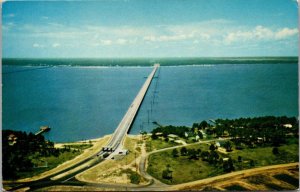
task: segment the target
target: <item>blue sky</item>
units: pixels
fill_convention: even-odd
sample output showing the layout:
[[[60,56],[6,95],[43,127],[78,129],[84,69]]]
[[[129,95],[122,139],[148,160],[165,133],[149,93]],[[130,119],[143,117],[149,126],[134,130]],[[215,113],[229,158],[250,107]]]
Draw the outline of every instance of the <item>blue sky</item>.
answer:
[[[2,4],[2,27],[3,57],[86,57],[190,57],[263,56],[298,56],[298,6],[296,0],[153,0],[100,0],[98,1],[8,1]]]

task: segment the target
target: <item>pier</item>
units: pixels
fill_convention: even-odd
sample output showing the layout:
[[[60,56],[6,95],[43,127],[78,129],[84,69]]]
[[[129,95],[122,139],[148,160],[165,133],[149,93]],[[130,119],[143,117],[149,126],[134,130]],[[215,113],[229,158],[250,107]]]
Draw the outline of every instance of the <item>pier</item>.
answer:
[[[42,126],[41,128],[40,126],[40,131],[36,132],[35,135],[39,135],[45,132],[51,131],[49,130],[52,129],[48,126]]]
[[[144,84],[135,98],[129,107],[126,113],[116,129],[107,145],[101,149],[103,150],[99,153],[100,156],[103,152],[107,152],[111,153],[117,150],[123,149],[122,148],[122,144],[125,137],[130,128],[137,113],[140,107],[149,87],[157,69],[158,69],[160,65],[155,63],[154,68],[150,74],[147,78]]]

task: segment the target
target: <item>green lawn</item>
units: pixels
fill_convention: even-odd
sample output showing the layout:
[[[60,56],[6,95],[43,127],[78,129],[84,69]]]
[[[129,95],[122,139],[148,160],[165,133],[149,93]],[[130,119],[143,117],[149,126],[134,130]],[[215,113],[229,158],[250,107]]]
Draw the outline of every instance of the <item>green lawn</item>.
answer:
[[[170,141],[164,141],[160,139],[152,140],[150,137],[146,142],[146,148],[147,152],[149,152],[155,150],[171,147],[175,146],[180,145],[180,144]]]
[[[68,145],[63,145],[68,148],[68,147],[74,149],[78,149],[83,150],[89,148],[93,146],[92,144],[72,144]]]
[[[44,163],[47,162],[48,167],[34,168],[33,167],[32,171],[24,172],[20,172],[17,174],[21,177],[19,178],[25,178],[32,177],[39,174],[54,168],[60,164],[61,164],[66,161],[70,160],[82,153],[78,151],[74,151],[70,150],[72,151],[66,151],[62,153],[57,157],[53,156],[47,157],[42,157],[38,159],[36,159],[33,155],[33,163],[38,164],[41,166],[46,164]]]
[[[223,169],[221,164],[214,165],[200,159],[198,160],[191,160],[186,156],[172,157],[172,149],[166,151],[155,153],[149,156],[149,164],[147,172],[151,175],[165,183],[172,184],[176,184],[202,179],[218,175],[224,174]],[[279,155],[274,155],[272,152],[273,147],[266,147],[250,149],[236,150],[226,155],[219,153],[220,157],[230,157],[233,159],[235,170],[240,170],[244,169],[253,168],[253,166],[250,166],[250,160],[254,160],[254,167],[266,166],[269,165],[293,162],[298,162],[298,144],[292,144],[279,147]],[[162,173],[166,168],[169,163],[172,173],[172,180],[163,179]],[[203,151],[208,151],[209,145],[205,144],[196,145],[185,147],[188,148],[193,148],[197,150],[199,148]],[[243,160],[243,164],[238,162],[238,156],[242,156]],[[181,148],[178,148],[179,153]]]
[[[222,169],[214,167],[207,162],[200,160],[202,159],[196,160],[189,160],[187,156],[181,156],[174,158],[172,155],[172,150],[161,152],[150,155],[149,160],[149,165],[147,170],[149,174],[162,181],[165,183],[174,184],[182,183],[214,176],[220,174],[222,171]],[[162,173],[166,168],[169,163],[170,167],[170,170],[174,172],[172,172],[173,179],[172,181],[168,180],[162,178]],[[195,146],[191,146],[186,148],[192,148],[196,149],[200,148],[202,150],[208,150],[208,145],[197,145]],[[177,150],[180,151],[180,148]]]
[[[297,144],[293,144],[289,145],[279,146],[279,154],[275,156],[272,152],[273,147],[266,147],[250,149],[236,150],[228,154],[235,162],[236,160],[235,164],[237,169],[242,169],[242,166],[237,162],[238,156],[242,157],[244,161],[243,169],[248,168],[250,168],[246,162],[252,160],[250,159],[254,160],[255,167],[257,167],[276,164],[280,164],[292,162],[298,162],[298,156],[299,158],[298,150],[299,148]]]

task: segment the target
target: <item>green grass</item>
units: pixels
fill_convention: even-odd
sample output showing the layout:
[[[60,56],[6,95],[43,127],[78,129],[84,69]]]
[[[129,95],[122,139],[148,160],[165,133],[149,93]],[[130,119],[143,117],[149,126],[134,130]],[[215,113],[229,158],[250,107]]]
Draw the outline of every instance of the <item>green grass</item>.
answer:
[[[221,164],[214,165],[200,159],[198,160],[191,160],[186,156],[172,157],[172,149],[166,151],[155,153],[149,156],[149,164],[147,172],[151,175],[165,183],[172,184],[176,184],[202,179],[218,175],[224,174],[222,166]],[[219,152],[220,158],[225,157],[232,157],[236,171],[243,169],[247,169],[251,168],[264,166],[285,163],[294,162],[298,162],[298,145],[294,144],[279,147],[280,155],[274,155],[272,152],[273,147],[268,147],[249,149],[237,150],[230,153],[226,155]],[[162,173],[166,168],[169,163],[172,173],[172,181],[162,178]],[[193,148],[197,150],[199,148],[203,151],[209,151],[209,145],[204,144],[195,145],[186,147],[187,148]],[[242,156],[243,162],[241,163],[237,161],[238,156]],[[250,166],[250,160],[254,160],[254,167]],[[179,153],[181,148],[178,148]]]
[[[66,151],[62,153],[57,157],[53,156],[48,157],[44,157],[37,159],[34,156],[33,159],[33,163],[42,165],[41,164],[41,161],[46,162],[48,163],[48,167],[37,168],[33,168],[31,171],[25,172],[20,172],[17,174],[21,177],[19,178],[25,178],[32,177],[54,168],[60,164],[61,164],[64,162],[72,159],[79,155],[82,152],[77,151],[73,151],[71,150],[70,152]],[[43,162],[42,164],[44,164]]]
[[[130,169],[125,169],[127,170],[123,170],[119,173],[121,174],[125,173],[130,178],[130,182],[134,184],[139,184],[141,182],[142,178],[140,175]]]
[[[249,148],[241,150],[237,150],[230,153],[229,152],[229,156],[233,158],[232,159],[236,161],[235,164],[237,169],[241,169],[241,167],[238,162],[237,164],[238,155],[242,157],[244,161],[249,161],[254,159],[255,167],[258,167],[270,165],[287,163],[294,162],[298,162],[299,155],[298,152],[298,145],[294,144],[289,145],[279,146],[279,155],[274,155],[272,152],[273,147],[268,147],[249,149]],[[249,168],[250,168],[249,164],[244,164],[242,169]]]
[[[155,150],[171,147],[175,146],[180,145],[180,144],[170,141],[167,142],[160,139],[153,140],[149,138],[146,142],[146,150],[149,152]]]
[[[299,186],[299,179],[298,179],[286,174],[277,174],[279,175],[274,175],[274,179],[275,178],[279,180],[281,180],[292,185],[293,185],[293,186],[298,188]]]
[[[92,144],[77,144],[73,145],[63,145],[68,148],[69,147],[73,149],[78,149],[83,150],[89,148],[93,146]]]
[[[148,173],[165,183],[172,184],[177,184],[196,180],[214,176],[219,174],[223,172],[222,168],[216,166],[211,165],[207,162],[200,160],[202,159],[196,160],[192,160],[188,159],[188,156],[181,156],[174,158],[172,155],[172,150],[161,152],[150,155],[149,160]],[[162,173],[166,168],[169,163],[170,167],[170,170],[173,171],[172,174],[173,178],[172,181],[162,178]],[[208,149],[208,145],[197,145],[195,146],[191,146],[186,148],[192,148],[196,149],[200,148],[202,151]],[[178,150],[180,151],[180,147]]]

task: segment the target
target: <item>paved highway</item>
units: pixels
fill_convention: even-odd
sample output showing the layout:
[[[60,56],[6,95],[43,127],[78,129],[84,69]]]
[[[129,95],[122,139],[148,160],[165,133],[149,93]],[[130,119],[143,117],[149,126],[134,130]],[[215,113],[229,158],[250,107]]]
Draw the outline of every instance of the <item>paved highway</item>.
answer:
[[[142,87],[130,106],[128,110],[119,124],[114,133],[107,146],[103,148],[103,150],[101,151],[105,151],[112,152],[122,148],[122,144],[125,137],[129,129],[130,128],[137,113],[144,98],[153,78],[157,69],[159,66],[159,64],[155,64],[153,70],[150,74]],[[101,155],[103,153],[101,152],[100,152]]]

